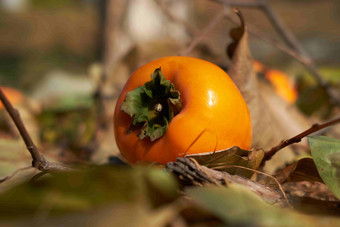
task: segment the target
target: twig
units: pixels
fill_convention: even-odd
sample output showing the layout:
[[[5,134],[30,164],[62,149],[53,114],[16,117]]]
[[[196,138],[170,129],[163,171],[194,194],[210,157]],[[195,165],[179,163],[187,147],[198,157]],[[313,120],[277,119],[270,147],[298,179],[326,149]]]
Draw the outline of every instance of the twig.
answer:
[[[275,29],[289,47],[289,48],[283,46],[274,40],[269,38],[247,25],[249,32],[264,40],[268,42],[275,47],[288,54],[297,60],[304,65],[314,78],[325,91],[332,105],[340,106],[340,94],[334,90],[322,76],[317,69],[315,64],[309,55],[305,52],[300,44],[291,31],[286,27],[284,23],[276,13],[271,8],[266,0],[209,0],[216,2],[226,5],[230,7],[246,7],[257,8],[263,11],[267,15],[268,19],[272,24]],[[235,22],[231,17],[227,18]]]
[[[280,18],[275,12],[268,4],[267,0],[256,0],[260,5],[260,9],[266,14],[269,20],[272,24],[278,33],[284,40],[287,44],[289,46],[296,50],[299,53],[306,59],[303,63],[311,73],[315,79],[326,92],[332,104],[340,106],[340,101],[334,94],[326,80],[324,80],[320,73],[319,73],[315,64],[311,59],[309,55],[305,52],[300,44],[292,32],[288,29]]]
[[[337,92],[331,88],[327,82],[323,79],[321,74],[318,71],[315,65],[309,57],[302,54],[298,52],[291,48],[285,46],[276,41],[276,40],[266,36],[266,35],[254,27],[248,24],[247,25],[247,29],[249,33],[263,40],[267,43],[280,50],[288,55],[292,57],[305,66],[307,70],[311,73],[316,80],[325,91],[329,98],[332,104],[340,106],[340,99],[339,101],[337,97],[340,95]],[[238,25],[240,23],[234,19],[230,15],[226,15],[226,19],[227,19],[233,23]]]
[[[255,36],[276,48],[290,56],[294,58],[298,61],[303,64],[308,64],[310,63],[310,59],[306,58],[294,50],[290,48],[283,45],[274,39],[267,36],[262,32],[253,26],[252,26],[249,24],[247,24],[247,31],[251,34]],[[236,20],[232,17],[228,15],[227,14],[226,19],[237,25],[239,25],[239,20]]]
[[[186,56],[187,55],[195,48],[197,44],[199,44],[208,33],[223,19],[232,11],[228,8],[225,8],[212,19],[209,23],[203,30],[200,35],[196,36],[191,42],[187,48],[181,53],[182,56]]]
[[[303,138],[315,132],[327,127],[335,124],[340,123],[340,117],[337,118],[321,124],[315,124],[311,127],[305,131],[287,140],[282,141],[280,144],[272,148],[267,152],[265,154],[263,161],[269,160],[274,155],[280,150],[285,147],[291,144],[300,142],[302,138]]]
[[[177,17],[169,10],[169,8],[166,3],[162,0],[155,0],[155,1],[159,6],[162,11],[169,19],[175,23],[183,25],[189,34],[190,36],[195,37],[193,36],[197,36],[201,33],[200,32],[196,27]]]
[[[0,179],[0,184],[12,178],[18,173],[25,170],[30,169],[33,167],[31,166],[27,166],[29,167],[25,167],[15,170],[14,172],[7,176],[2,179]]]
[[[270,21],[277,32],[283,39],[286,43],[286,44],[300,53],[304,56],[308,56],[307,55],[292,32],[286,27],[284,23],[281,19],[276,13],[268,4],[269,3],[265,0],[256,0],[259,4],[260,8],[267,16],[269,20]]]
[[[0,99],[9,114],[14,122],[20,134],[24,141],[27,148],[31,155],[33,160],[32,162],[32,166],[37,169],[44,172],[52,172],[69,171],[73,170],[73,168],[58,164],[47,161],[39,152],[37,148],[33,142],[22,121],[20,117],[19,112],[15,109],[13,107],[4,94],[1,88],[0,89]]]

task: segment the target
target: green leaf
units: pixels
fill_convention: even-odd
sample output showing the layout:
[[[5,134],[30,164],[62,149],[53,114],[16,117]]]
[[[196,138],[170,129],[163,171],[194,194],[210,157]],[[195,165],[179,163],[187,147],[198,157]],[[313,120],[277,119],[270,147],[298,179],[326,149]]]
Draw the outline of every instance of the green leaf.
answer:
[[[148,120],[147,116],[148,114],[148,107],[145,103],[144,101],[146,98],[144,94],[146,94],[144,87],[139,87],[134,90],[129,92],[128,92],[123,103],[120,108],[123,112],[127,113],[132,119],[132,124],[135,125],[142,123]]]
[[[287,209],[283,209],[267,204],[257,195],[244,186],[234,184],[230,184],[227,188],[214,186],[197,188],[192,188],[186,191],[187,193],[196,204],[217,217],[221,220],[228,226],[297,226],[307,226],[311,227],[324,226],[336,226],[340,225],[340,219],[328,217],[322,217],[314,215],[312,216],[304,215]]]
[[[197,154],[189,155],[185,156],[188,158],[194,158],[199,164],[208,166],[210,168],[217,167],[221,170],[225,171],[231,174],[242,175],[240,176],[250,177],[254,172],[247,170],[239,168],[229,168],[228,166],[234,165],[246,167],[253,169],[257,169],[262,161],[265,152],[261,149],[248,151],[249,150],[244,150],[236,146],[227,149],[213,152]]]
[[[308,137],[309,145],[310,146],[313,158],[316,165],[319,173],[321,177],[325,183],[335,195],[340,199],[340,140],[335,139],[323,136],[312,136]]]
[[[138,135],[141,140],[148,137],[153,141],[163,136],[166,131],[168,124],[172,119],[182,108],[182,106],[179,92],[175,90],[174,86],[170,81],[166,80],[160,68],[157,68],[151,76],[151,80],[147,82],[143,85],[127,93],[125,99],[120,108],[124,112],[128,114],[132,119],[132,125],[141,127]]]

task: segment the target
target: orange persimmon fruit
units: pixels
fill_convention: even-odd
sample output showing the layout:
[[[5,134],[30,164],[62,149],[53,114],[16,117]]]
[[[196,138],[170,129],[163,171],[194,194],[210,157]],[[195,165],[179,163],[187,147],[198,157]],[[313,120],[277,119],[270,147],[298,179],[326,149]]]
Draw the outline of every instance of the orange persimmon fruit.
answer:
[[[277,94],[288,103],[292,104],[293,103],[297,100],[298,94],[297,90],[294,85],[294,83],[290,80],[288,75],[281,71],[272,69],[268,70],[265,74],[266,79],[270,81],[273,86]]]
[[[173,56],[158,59],[146,64],[133,73],[127,82],[117,102],[114,117],[114,130],[117,145],[123,157],[132,163],[145,161],[150,162],[156,162],[165,164],[170,161],[175,161],[177,157],[182,157],[186,155],[210,152],[229,148],[233,146],[238,146],[243,149],[249,149],[252,141],[251,120],[247,106],[240,92],[229,76],[217,66],[209,62],[191,57]]]
[[[290,104],[291,104],[295,103],[298,97],[298,93],[294,83],[293,82],[287,74],[279,70],[274,69],[270,69],[265,66],[261,62],[254,60],[253,63],[254,70],[258,73],[265,75],[265,77],[270,83],[274,88],[277,95],[279,96],[285,101]]]
[[[256,60],[254,60],[253,63],[253,67],[255,71],[259,73],[263,73],[264,74],[266,70],[266,66],[264,65],[260,62]]]
[[[10,101],[12,105],[14,105],[21,102],[22,101],[24,97],[22,93],[15,89],[10,87],[0,86],[0,87],[8,100]],[[0,102],[0,110],[4,108],[4,107],[1,101]]]

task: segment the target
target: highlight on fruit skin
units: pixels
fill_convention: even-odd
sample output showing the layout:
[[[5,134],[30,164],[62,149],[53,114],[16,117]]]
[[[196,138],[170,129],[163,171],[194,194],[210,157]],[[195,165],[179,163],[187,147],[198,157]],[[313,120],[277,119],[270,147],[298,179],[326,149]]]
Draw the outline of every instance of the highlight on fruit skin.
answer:
[[[298,97],[298,93],[296,88],[295,85],[287,74],[279,70],[273,69],[268,69],[265,65],[258,61],[254,60],[253,63],[254,70],[258,73],[264,74],[266,79],[269,81],[274,88],[276,93],[284,100],[288,103],[291,104],[295,103]]]
[[[9,101],[13,105],[20,103],[24,98],[24,95],[19,91],[15,89],[10,87],[0,86],[1,89],[6,97]],[[1,101],[0,104],[0,110],[4,108],[4,107]]]
[[[178,56],[159,58],[146,64],[133,73],[127,82],[117,102],[114,117],[114,130],[117,145],[123,157],[131,163],[142,162],[156,162],[164,164],[171,161],[175,161],[177,157],[182,157],[186,155],[211,152],[237,146],[243,149],[250,149],[252,140],[251,121],[247,106],[240,92],[229,76],[217,66],[209,62],[197,58]],[[137,111],[124,104],[124,101],[137,104]],[[144,100],[147,104],[141,104]],[[159,130],[155,133],[151,130]],[[157,114],[165,114],[160,116]]]

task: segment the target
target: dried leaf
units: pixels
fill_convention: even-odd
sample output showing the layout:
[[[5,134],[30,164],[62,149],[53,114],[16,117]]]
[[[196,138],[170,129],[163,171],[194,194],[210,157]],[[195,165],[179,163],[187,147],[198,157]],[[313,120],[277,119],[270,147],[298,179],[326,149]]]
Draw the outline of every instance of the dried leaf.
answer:
[[[288,182],[283,184],[282,186],[288,197],[291,204],[295,209],[312,214],[336,215],[340,215],[340,200],[338,200],[325,184],[318,182],[301,181],[299,182]]]
[[[187,193],[198,206],[213,214],[227,225],[234,226],[311,226],[335,226],[340,225],[340,219],[332,217],[321,217],[304,215],[291,210],[283,209],[267,204],[258,196],[246,187],[240,185],[230,184],[228,188],[218,187],[210,187],[198,188],[198,187],[187,190]]]
[[[234,165],[247,167],[253,169],[257,169],[261,163],[264,155],[264,151],[260,149],[248,151],[249,150],[244,150],[236,146],[225,150],[222,150],[213,152],[189,155],[185,156],[188,158],[194,158],[198,163],[202,165],[206,165],[211,168],[216,167],[220,167],[219,169],[227,172],[233,174],[249,177],[254,173],[248,170],[237,168],[229,168],[228,166]]]
[[[239,11],[236,12],[240,19],[242,25],[230,31],[234,41],[228,48],[228,53],[232,58],[232,63],[228,73],[240,90],[248,106],[252,120],[253,138],[253,147],[257,147],[268,148],[276,144],[280,141],[280,135],[275,123],[262,100],[259,89],[259,87],[253,65],[253,60],[251,56],[248,44],[248,36],[247,29],[242,16]],[[238,34],[242,31],[242,35]]]
[[[312,181],[310,182],[323,182],[318,172],[315,164],[312,158],[303,158],[294,163],[289,165],[283,169],[272,175],[281,183],[286,182]],[[277,183],[271,178],[267,177],[260,180],[261,183],[275,187],[277,187]]]
[[[248,44],[248,37],[247,28],[242,16],[238,10],[236,12],[240,19],[241,25],[231,31],[231,36],[234,41],[228,48],[228,53],[232,58],[232,63],[228,72],[228,73],[237,85],[246,101],[249,109],[252,121],[253,137],[253,143],[251,147],[269,149],[277,144],[284,139],[291,137],[299,133],[309,126],[306,122],[304,117],[299,113],[294,106],[290,106],[284,101],[278,97],[273,88],[267,89],[264,83],[260,83],[254,70],[253,61]],[[292,148],[286,148],[286,155]],[[243,31],[242,35],[239,34]]]

